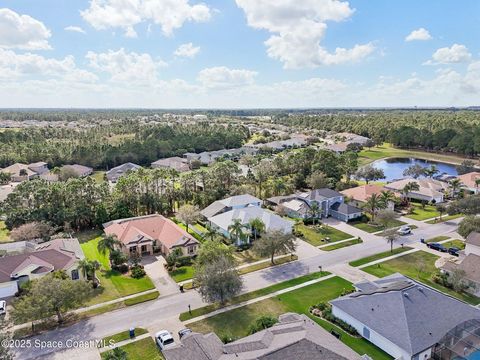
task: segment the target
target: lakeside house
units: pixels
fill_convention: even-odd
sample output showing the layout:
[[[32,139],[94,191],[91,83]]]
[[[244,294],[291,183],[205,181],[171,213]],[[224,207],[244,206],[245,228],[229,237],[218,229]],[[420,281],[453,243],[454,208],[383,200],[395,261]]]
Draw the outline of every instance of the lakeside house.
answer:
[[[199,245],[199,242],[191,235],[172,221],[159,214],[150,215],[114,220],[103,224],[105,234],[114,236],[120,241],[120,249],[126,256],[139,255],[153,255],[155,251],[159,251],[166,256],[173,250],[177,248],[181,249],[183,256],[196,256]]]
[[[479,188],[480,182],[480,172],[471,172],[461,175],[457,176],[457,180],[458,178],[462,184],[462,188],[463,188],[475,194],[477,194],[480,192]]]
[[[151,166],[153,168],[169,168],[175,170],[179,172],[185,172],[190,171],[190,167],[189,162],[187,159],[179,157],[169,157],[171,158],[166,158],[160,159],[152,163]]]
[[[340,192],[345,197],[349,199],[349,203],[359,208],[361,208],[368,200],[373,194],[380,196],[383,191],[389,191],[385,187],[380,185],[374,184],[367,184],[347,189]],[[387,209],[393,210],[395,205],[394,201],[390,201],[387,205]]]
[[[166,360],[285,360],[289,359],[308,360],[359,360],[363,358],[305,315],[301,315],[293,313],[287,313],[279,316],[278,322],[271,327],[227,344],[223,343],[215,333],[204,334],[196,333],[190,333],[181,339],[181,343],[171,348],[164,350],[163,354]]]
[[[276,207],[277,211],[284,213],[290,217],[295,218],[307,219],[312,217],[319,218],[326,218],[330,216],[339,220],[346,222],[358,218],[362,216],[362,210],[354,206],[345,203],[343,194],[327,188],[317,189],[306,192],[283,196],[272,197],[266,200],[267,204]],[[315,204],[318,209],[316,212],[311,209]]]
[[[120,177],[124,176],[124,175],[130,171],[135,171],[141,168],[142,167],[138,165],[130,162],[128,162],[113,168],[106,172],[106,177],[108,181],[112,183],[116,183]]]
[[[451,346],[453,351],[454,343],[446,344],[445,339],[458,325],[462,326],[472,321],[478,322],[477,332],[480,328],[480,310],[459,300],[430,287],[397,273],[374,281],[366,281],[355,284],[356,291],[350,294],[331,301],[333,315],[355,328],[361,336],[383,350],[395,359],[411,360],[436,359],[455,359],[464,357],[437,357],[445,351],[446,347]],[[468,345],[468,342],[460,342],[461,348],[458,354],[467,355],[477,345],[477,352],[480,342]]]
[[[20,284],[30,280],[34,280],[54,271],[62,270],[66,272],[67,276],[73,280],[78,280],[83,278],[83,274],[78,270],[79,261],[85,258],[84,254],[77,239],[72,238],[66,239],[56,239],[43,243],[37,245],[33,244],[33,249],[28,249],[22,254],[7,256],[0,258],[0,299],[13,296],[18,292]]]
[[[417,200],[431,202],[440,203],[444,202],[445,194],[450,190],[449,184],[442,181],[437,180],[428,178],[417,179],[411,178],[407,178],[385,184],[385,189],[390,190],[402,197],[404,197],[403,190],[408,183],[413,182],[418,184],[419,189],[410,191],[406,196],[409,198]]]

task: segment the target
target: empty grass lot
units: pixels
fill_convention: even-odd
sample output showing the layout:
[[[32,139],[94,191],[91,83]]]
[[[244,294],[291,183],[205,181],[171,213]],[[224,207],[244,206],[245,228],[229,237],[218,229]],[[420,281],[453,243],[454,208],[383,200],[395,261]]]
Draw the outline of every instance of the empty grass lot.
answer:
[[[265,315],[277,316],[287,312],[303,313],[309,316],[328,331],[334,329],[341,334],[341,340],[348,346],[360,354],[367,354],[374,359],[382,360],[385,359],[391,359],[391,357],[363,338],[356,338],[349,335],[337,327],[317,317],[309,315],[309,307],[314,304],[331,300],[341,295],[344,291],[353,289],[351,283],[339,277],[336,277],[314,284],[277,296],[214,316],[188,325],[194,331],[205,333],[212,331],[221,337],[239,338],[248,335],[249,327],[259,317]]]
[[[303,239],[312,245],[315,246],[323,245],[328,243],[332,243],[343,240],[348,239],[354,237],[347,233],[341,231],[329,226],[323,225],[323,228],[320,230],[315,229],[314,226],[309,226],[302,224],[296,225],[296,230],[303,234]],[[329,242],[325,242],[325,238],[330,238]]]
[[[375,261],[392,256],[411,250],[413,249],[409,247],[399,247],[401,248],[396,248],[392,251],[394,252],[388,251],[380,253],[370,256],[366,257],[350,262],[349,265],[354,267],[358,267],[369,263]]]
[[[480,298],[466,293],[459,293],[444,287],[432,281],[432,276],[437,270],[435,266],[435,261],[440,257],[423,251],[419,251],[409,254],[374,265],[363,268],[362,270],[368,273],[381,278],[398,272],[404,275],[414,279],[448,294],[459,299],[474,305],[480,304]]]
[[[162,360],[164,359],[159,350],[153,339],[149,337],[147,338],[130,343],[121,347],[127,354],[127,360]],[[107,354],[111,352],[111,350],[100,354],[102,359],[107,359]]]
[[[146,276],[140,279],[136,279],[132,278],[128,275],[124,275],[110,269],[108,254],[102,254],[98,252],[97,245],[101,237],[98,236],[90,240],[82,243],[81,246],[87,259],[99,261],[102,267],[100,271],[97,271],[97,277],[99,278],[101,286],[95,289],[95,297],[86,305],[91,305],[103,302],[149,290],[154,288],[152,281]]]
[[[5,227],[5,223],[4,221],[0,221],[0,243],[1,243],[11,242],[12,241],[9,236],[9,232],[7,228]]]
[[[413,210],[411,214],[406,215],[406,217],[416,220],[420,221],[433,218],[439,216],[439,212],[436,210],[435,206],[429,205],[425,205],[423,208],[420,204],[416,203],[412,203],[412,206]]]

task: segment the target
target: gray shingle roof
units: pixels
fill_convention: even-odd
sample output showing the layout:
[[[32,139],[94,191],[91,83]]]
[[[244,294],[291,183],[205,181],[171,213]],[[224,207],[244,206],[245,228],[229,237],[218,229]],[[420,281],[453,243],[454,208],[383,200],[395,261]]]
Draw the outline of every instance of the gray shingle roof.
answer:
[[[344,196],[340,193],[336,191],[327,188],[323,188],[321,189],[316,189],[304,194],[305,195],[301,197],[307,198],[305,199],[320,201],[336,197],[342,197]]]
[[[412,356],[434,345],[450,330],[460,323],[473,318],[480,318],[480,310],[463,302],[417,282],[400,274],[396,274],[383,279],[381,283],[370,282],[365,292],[358,292],[333,300],[331,304],[352,317],[412,355]],[[376,283],[378,284],[378,291],[372,291],[371,286]],[[359,284],[359,288],[365,288],[363,284]],[[402,285],[405,281],[409,281],[406,286]],[[391,280],[390,284],[385,280]]]
[[[114,182],[118,180],[121,176],[125,175],[128,171],[132,171],[137,170],[141,168],[139,165],[132,163],[129,162],[110,169],[106,174],[107,179]]]
[[[344,203],[336,203],[331,206],[331,209],[342,214],[349,215],[355,214],[362,213],[362,210],[354,206]]]
[[[472,232],[467,236],[466,241],[466,243],[469,244],[477,246],[480,246],[480,233],[478,232]]]
[[[221,200],[217,200],[201,211],[201,213],[204,217],[208,218],[216,215],[223,211],[224,209],[233,207],[244,206],[246,207],[247,205],[252,204],[262,203],[263,201],[249,194],[244,194],[242,195],[238,195],[226,198]]]

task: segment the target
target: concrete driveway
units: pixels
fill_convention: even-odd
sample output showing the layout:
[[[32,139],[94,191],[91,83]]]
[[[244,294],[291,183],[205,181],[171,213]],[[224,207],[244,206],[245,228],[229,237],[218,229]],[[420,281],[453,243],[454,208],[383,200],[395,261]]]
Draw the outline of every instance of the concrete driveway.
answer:
[[[147,256],[142,259],[142,265],[144,265],[146,273],[151,279],[158,291],[160,292],[160,296],[171,295],[171,294],[180,293],[179,288],[175,281],[172,280],[164,266],[166,262],[162,255],[158,255],[156,256]]]

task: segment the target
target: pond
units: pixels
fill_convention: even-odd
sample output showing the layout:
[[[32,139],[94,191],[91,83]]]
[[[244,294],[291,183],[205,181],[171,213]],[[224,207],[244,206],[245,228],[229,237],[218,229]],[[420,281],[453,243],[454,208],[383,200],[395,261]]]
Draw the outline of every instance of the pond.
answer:
[[[413,165],[418,164],[425,168],[429,168],[431,165],[435,165],[439,171],[438,175],[444,174],[453,175],[458,175],[456,165],[440,162],[420,159],[412,158],[390,158],[376,161],[372,164],[375,168],[382,169],[387,179],[383,179],[380,181],[392,181],[398,179],[404,178],[403,172],[409,167]]]

